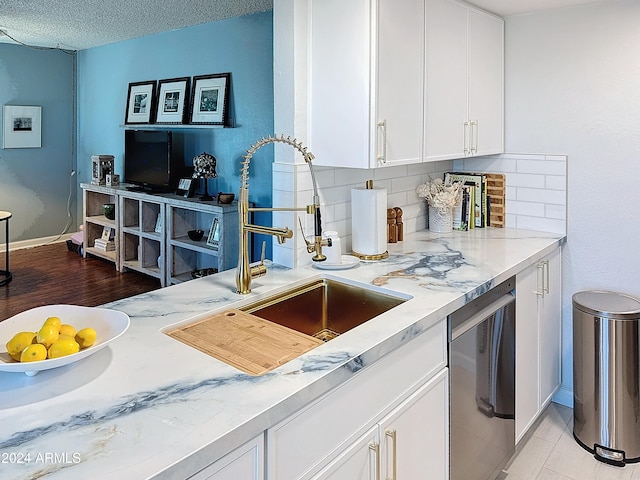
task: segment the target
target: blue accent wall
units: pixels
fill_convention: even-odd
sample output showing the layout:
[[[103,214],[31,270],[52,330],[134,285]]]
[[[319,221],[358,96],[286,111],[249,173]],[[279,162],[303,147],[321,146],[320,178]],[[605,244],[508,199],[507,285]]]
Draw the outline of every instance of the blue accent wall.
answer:
[[[231,72],[229,116],[235,123],[234,128],[175,130],[184,136],[184,152],[186,165],[192,165],[192,158],[199,153],[208,152],[217,158],[218,179],[209,180],[209,193],[221,191],[239,193],[240,160],[255,140],[273,133],[273,25],[272,12],[263,12],[185,28],[85,50],[78,52],[78,77],[77,108],[78,130],[77,166],[80,182],[90,182],[91,155],[108,154],[116,156],[115,173],[123,174],[124,124],[128,86],[132,82]],[[270,206],[272,194],[272,154],[268,161],[252,162],[250,200],[260,206]],[[256,215],[255,221],[270,225],[270,214],[262,218]]]
[[[75,196],[77,179],[71,176],[71,171],[75,168],[74,153],[74,83],[75,53],[56,50],[41,50],[0,42],[0,105],[42,106],[42,148],[4,148],[4,142],[0,151],[0,209],[12,212],[13,216],[10,221],[10,238],[12,242],[58,235],[68,226],[70,231],[75,231],[77,223]],[[4,231],[0,236],[4,242]]]

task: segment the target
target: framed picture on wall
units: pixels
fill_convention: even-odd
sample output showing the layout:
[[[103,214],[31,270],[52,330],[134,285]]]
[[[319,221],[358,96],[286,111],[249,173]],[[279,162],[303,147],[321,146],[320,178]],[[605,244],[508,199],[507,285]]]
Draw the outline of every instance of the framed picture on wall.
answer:
[[[223,73],[221,74],[216,74],[197,76],[193,77],[193,82],[191,100],[191,114],[190,123],[195,124],[225,125],[227,120],[227,114],[229,94],[230,78],[230,73]]]
[[[152,123],[154,119],[154,110],[156,90],[156,80],[152,81],[136,82],[129,84],[125,120],[125,124],[145,124]]]
[[[182,77],[171,79],[159,80],[158,85],[158,98],[156,112],[156,123],[161,124],[184,124],[187,118],[189,97],[190,77]]]
[[[25,106],[3,105],[3,148],[41,148],[41,139],[42,107],[38,106]]]

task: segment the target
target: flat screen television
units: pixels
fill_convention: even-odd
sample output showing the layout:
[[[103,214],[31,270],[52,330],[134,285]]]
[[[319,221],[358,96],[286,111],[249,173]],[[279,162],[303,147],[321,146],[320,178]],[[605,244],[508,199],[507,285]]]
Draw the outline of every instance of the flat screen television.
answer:
[[[124,183],[135,185],[134,189],[152,192],[170,192],[175,190],[184,167],[182,148],[179,136],[170,131],[154,130],[125,130],[124,173]]]

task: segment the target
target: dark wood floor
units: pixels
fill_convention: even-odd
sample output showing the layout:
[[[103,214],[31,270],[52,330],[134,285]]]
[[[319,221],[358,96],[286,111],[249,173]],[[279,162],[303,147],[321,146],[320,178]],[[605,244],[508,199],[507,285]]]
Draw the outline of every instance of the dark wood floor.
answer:
[[[65,243],[56,243],[49,245],[10,251],[10,269],[13,274],[13,280],[9,284],[0,287],[0,321],[34,307],[53,304],[69,304],[85,306],[97,306],[113,301],[160,288],[159,280],[131,271],[121,273],[116,271],[114,264],[94,257],[82,258],[79,254],[69,251]],[[4,251],[0,256],[0,268],[4,268]]]

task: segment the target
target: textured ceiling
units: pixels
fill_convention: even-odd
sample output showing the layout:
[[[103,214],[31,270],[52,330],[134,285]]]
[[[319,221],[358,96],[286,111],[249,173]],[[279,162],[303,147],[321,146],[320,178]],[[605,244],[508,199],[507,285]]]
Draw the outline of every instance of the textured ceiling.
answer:
[[[274,0],[0,0],[0,29],[17,41],[28,45],[54,47],[72,50],[79,50],[179,28],[272,9]],[[473,4],[503,16],[530,13],[536,11],[588,3],[598,3],[594,0],[469,0]],[[0,42],[14,42],[10,37],[0,36]]]
[[[19,42],[30,45],[56,47],[72,50],[79,50],[184,27],[273,9],[273,0],[0,0],[0,29]],[[1,36],[0,41],[14,43],[8,36]]]

